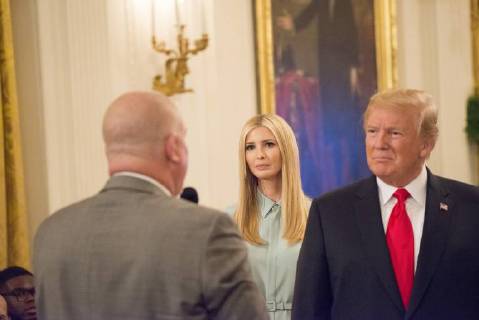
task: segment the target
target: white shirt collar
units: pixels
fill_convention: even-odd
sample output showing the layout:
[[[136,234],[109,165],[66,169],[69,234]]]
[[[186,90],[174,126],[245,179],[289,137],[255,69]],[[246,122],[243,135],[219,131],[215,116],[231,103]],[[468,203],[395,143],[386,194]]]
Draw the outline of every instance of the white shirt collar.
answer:
[[[410,194],[413,199],[423,206],[425,206],[426,200],[427,173],[426,168],[424,165],[419,175],[408,184],[404,187]],[[391,198],[393,194],[398,188],[387,184],[378,177],[376,177],[378,186],[379,192],[380,201],[381,205],[385,205]]]
[[[171,197],[171,192],[163,185],[156,180],[148,176],[139,173],[128,171],[123,171],[113,174],[113,176],[128,176],[137,178],[148,182],[154,185],[160,189],[169,196]]]

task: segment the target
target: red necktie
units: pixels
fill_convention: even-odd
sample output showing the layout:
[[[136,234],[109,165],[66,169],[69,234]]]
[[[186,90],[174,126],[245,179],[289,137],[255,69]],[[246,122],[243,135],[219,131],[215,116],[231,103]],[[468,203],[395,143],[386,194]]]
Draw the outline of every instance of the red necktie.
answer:
[[[406,211],[406,200],[410,195],[407,190],[401,188],[396,190],[393,196],[397,198],[397,202],[392,210],[387,227],[386,238],[387,243],[395,276],[404,306],[407,309],[411,295],[414,277],[414,239],[412,225]]]

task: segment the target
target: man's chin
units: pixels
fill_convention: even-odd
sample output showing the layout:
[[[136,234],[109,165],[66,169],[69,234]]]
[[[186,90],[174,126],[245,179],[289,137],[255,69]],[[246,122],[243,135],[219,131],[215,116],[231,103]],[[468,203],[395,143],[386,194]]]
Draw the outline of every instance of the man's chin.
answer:
[[[25,312],[22,319],[27,320],[35,320],[37,319],[36,308],[31,308],[30,310],[26,311]]]
[[[383,178],[381,177],[386,177],[389,175],[390,171],[388,167],[380,164],[375,165],[369,167],[372,173],[378,177]]]

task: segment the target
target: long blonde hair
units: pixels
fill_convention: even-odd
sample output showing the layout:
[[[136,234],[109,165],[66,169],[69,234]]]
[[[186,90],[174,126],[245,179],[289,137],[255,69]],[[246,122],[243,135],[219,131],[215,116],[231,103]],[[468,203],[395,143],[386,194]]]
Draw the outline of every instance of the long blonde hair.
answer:
[[[240,186],[239,203],[235,213],[234,218],[245,240],[253,244],[260,245],[266,242],[259,236],[259,210],[257,198],[258,180],[251,172],[246,162],[246,137],[254,128],[263,127],[269,129],[274,136],[278,144],[282,160],[281,175],[282,186],[281,197],[283,234],[283,238],[287,240],[289,244],[297,243],[303,239],[306,225],[308,200],[303,192],[301,184],[299,156],[298,148],[294,134],[290,126],[281,117],[271,114],[264,114],[255,116],[248,120],[243,127],[239,143],[239,166]]]

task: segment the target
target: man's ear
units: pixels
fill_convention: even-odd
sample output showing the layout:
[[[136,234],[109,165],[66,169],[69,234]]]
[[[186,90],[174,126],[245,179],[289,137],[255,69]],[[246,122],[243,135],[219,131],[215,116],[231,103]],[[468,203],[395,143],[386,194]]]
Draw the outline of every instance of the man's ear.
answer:
[[[175,134],[169,134],[165,139],[165,146],[164,144],[165,151],[165,155],[166,159],[170,161],[175,163],[180,162],[181,158],[180,150],[179,145],[179,137]]]
[[[421,157],[425,159],[429,158],[430,155],[434,147],[435,143],[432,139],[424,139],[421,147],[421,151],[420,153]]]

